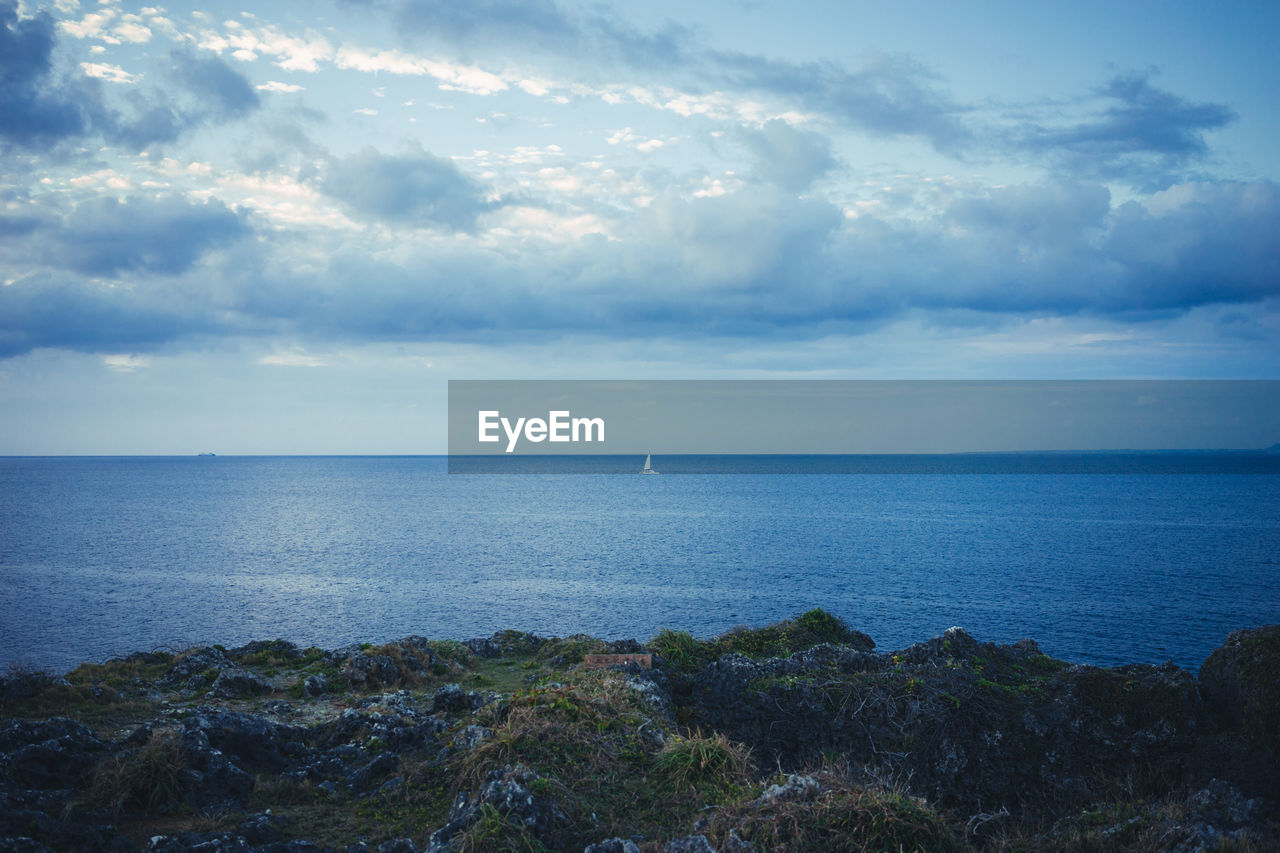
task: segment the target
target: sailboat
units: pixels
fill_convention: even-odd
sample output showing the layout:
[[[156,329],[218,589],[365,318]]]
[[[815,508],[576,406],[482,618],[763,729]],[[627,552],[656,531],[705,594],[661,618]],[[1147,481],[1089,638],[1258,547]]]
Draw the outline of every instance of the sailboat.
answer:
[[[640,474],[658,474],[659,472],[651,467],[651,454],[647,454],[644,466]]]

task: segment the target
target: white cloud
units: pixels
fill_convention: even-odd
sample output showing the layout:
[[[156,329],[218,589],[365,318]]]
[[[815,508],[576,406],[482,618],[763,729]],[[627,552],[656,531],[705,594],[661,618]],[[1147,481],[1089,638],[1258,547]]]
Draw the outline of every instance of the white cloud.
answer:
[[[334,63],[338,68],[362,71],[368,73],[384,72],[405,76],[430,76],[436,79],[440,89],[482,95],[489,95],[509,89],[508,83],[499,76],[475,67],[428,59],[394,49],[372,51],[359,48],[349,48],[343,47],[338,52]]]
[[[367,116],[374,116],[378,115],[378,110],[370,108],[358,108],[353,111],[354,113]]]
[[[141,18],[136,15],[125,15],[121,24],[113,28],[112,33],[123,41],[138,44],[149,42],[152,36],[152,30],[144,25]]]
[[[131,354],[114,354],[103,356],[103,363],[108,369],[119,372],[133,372],[138,369],[150,367],[151,362],[148,357]]]
[[[120,44],[120,39],[108,34],[108,27],[116,15],[115,10],[109,9],[100,12],[90,13],[85,15],[80,21],[63,21],[58,24],[60,29],[78,39],[95,38],[113,44]]]
[[[301,352],[294,351],[275,353],[264,356],[258,360],[258,364],[272,366],[295,367],[307,367],[312,368],[328,366],[324,359]]]
[[[269,81],[266,83],[255,86],[256,90],[280,93],[292,93],[306,90],[302,85],[285,83],[280,81]]]
[[[284,70],[313,73],[319,71],[321,62],[329,61],[334,55],[333,47],[326,38],[309,30],[303,37],[285,34],[272,25],[248,28],[236,21],[228,21],[223,24],[229,32],[219,33],[211,30],[202,32],[198,44],[202,48],[221,53],[228,49],[234,49],[233,56],[244,61],[253,59],[260,55],[274,57],[276,65]]]
[[[86,75],[116,83],[126,84],[136,82],[138,76],[125,71],[118,66],[105,63],[97,63],[83,62],[79,65]]]

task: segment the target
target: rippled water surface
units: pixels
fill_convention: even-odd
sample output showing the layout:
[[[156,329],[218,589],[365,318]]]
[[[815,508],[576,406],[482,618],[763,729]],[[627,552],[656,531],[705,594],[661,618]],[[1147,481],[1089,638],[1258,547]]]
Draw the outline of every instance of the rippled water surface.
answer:
[[[1071,660],[1107,664],[1171,660],[1194,670],[1231,629],[1280,622],[1280,476],[1222,474],[571,476],[448,475],[441,457],[0,459],[0,665],[17,661],[63,670],[78,662],[153,647],[275,638],[329,646],[415,634],[466,639],[502,628],[645,639],[666,625],[709,636],[738,624],[762,624],[822,605],[873,636],[882,649],[902,647],[959,624],[984,641],[1034,637],[1048,653]]]

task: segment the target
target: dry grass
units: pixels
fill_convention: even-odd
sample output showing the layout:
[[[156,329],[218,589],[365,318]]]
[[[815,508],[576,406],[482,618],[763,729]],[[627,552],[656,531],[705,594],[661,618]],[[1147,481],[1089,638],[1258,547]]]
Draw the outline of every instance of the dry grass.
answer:
[[[106,809],[118,814],[125,811],[163,811],[181,803],[185,793],[184,771],[187,764],[176,732],[155,732],[145,744],[102,757],[95,766],[85,791],[85,801],[92,806]]]

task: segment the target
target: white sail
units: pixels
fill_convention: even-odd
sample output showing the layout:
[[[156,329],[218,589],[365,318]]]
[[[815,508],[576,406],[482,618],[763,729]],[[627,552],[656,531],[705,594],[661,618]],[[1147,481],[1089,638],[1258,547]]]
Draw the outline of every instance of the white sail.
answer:
[[[651,454],[647,454],[644,466],[641,472],[643,474],[657,474],[659,472],[651,467]]]

